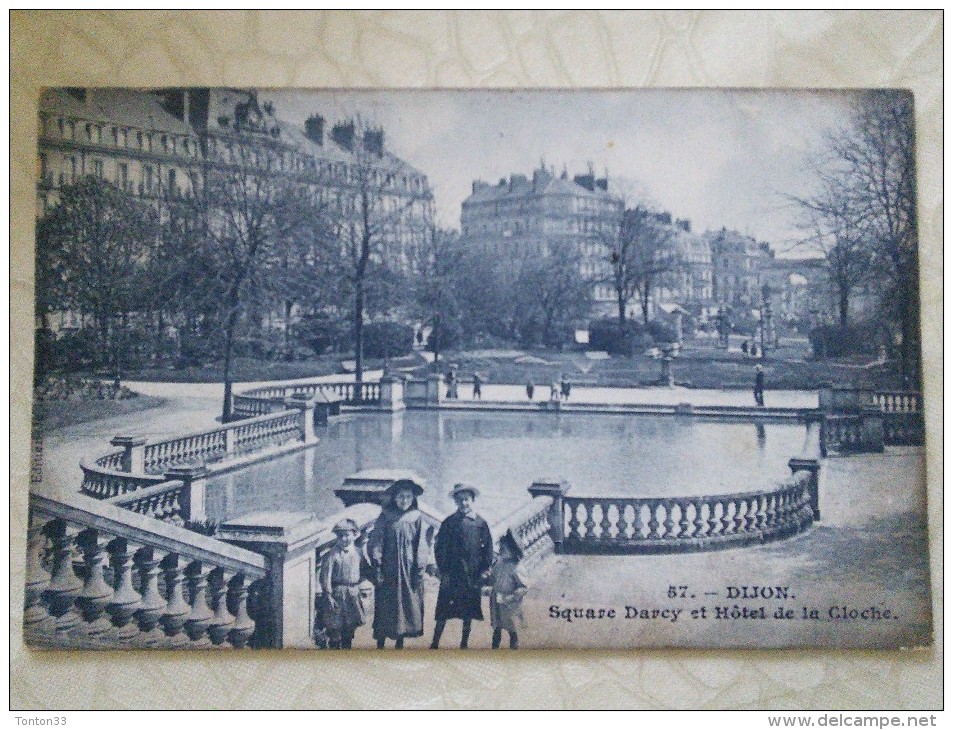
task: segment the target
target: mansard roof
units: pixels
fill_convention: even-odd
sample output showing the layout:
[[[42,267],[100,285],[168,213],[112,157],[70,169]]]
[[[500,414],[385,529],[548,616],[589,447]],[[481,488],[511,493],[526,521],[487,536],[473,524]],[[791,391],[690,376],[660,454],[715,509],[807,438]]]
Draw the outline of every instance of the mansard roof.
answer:
[[[86,90],[90,95],[89,101],[81,101],[63,89],[46,89],[40,99],[40,111],[99,123],[133,127],[140,129],[192,136],[197,134],[192,127],[168,112],[163,106],[160,98],[147,91],[124,89],[97,88]]]
[[[614,200],[613,196],[603,189],[590,190],[567,177],[555,176],[543,172],[531,178],[524,175],[513,175],[508,179],[494,185],[476,180],[474,191],[463,203],[477,203],[519,199],[547,195],[568,195],[609,200]]]

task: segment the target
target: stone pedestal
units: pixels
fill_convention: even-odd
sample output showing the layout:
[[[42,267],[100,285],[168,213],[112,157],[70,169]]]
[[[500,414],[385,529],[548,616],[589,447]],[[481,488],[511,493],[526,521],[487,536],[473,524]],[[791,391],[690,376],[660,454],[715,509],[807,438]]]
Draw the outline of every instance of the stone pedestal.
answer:
[[[340,415],[341,399],[337,396],[328,394],[324,388],[317,391],[313,398],[314,404],[314,411],[313,422],[315,426],[326,426],[330,418],[336,416]]]
[[[290,410],[295,409],[299,410],[301,417],[301,440],[305,443],[316,443],[318,439],[315,429],[315,397],[302,393],[297,393],[286,398],[284,402],[285,407]]]
[[[565,480],[537,479],[527,490],[533,498],[544,496],[552,497],[553,501],[549,513],[550,535],[554,545],[554,549],[557,554],[562,553],[562,547],[565,537],[565,532],[563,510],[563,499],[570,490],[570,485]]]
[[[183,483],[181,502],[181,516],[184,521],[203,522],[206,518],[205,502],[207,475],[209,471],[203,466],[183,466],[168,469],[165,473],[165,477],[169,480],[177,480]]]
[[[810,458],[793,458],[789,460],[788,464],[792,474],[805,469],[811,473],[809,489],[812,510],[815,522],[820,519],[819,472],[820,468],[820,464],[819,460]]]
[[[879,407],[867,405],[862,408],[860,425],[861,433],[861,451],[879,453],[884,452],[885,444],[883,414]]]
[[[403,379],[393,375],[386,375],[380,380],[381,410],[391,412],[404,410],[405,407],[403,395],[404,391]]]
[[[424,486],[424,481],[416,474],[410,470],[377,468],[364,470],[346,477],[341,488],[335,490],[335,495],[348,507],[361,503],[382,504],[384,494],[396,480],[408,479]]]
[[[141,474],[145,472],[145,449],[146,439],[142,437],[129,436],[123,435],[117,435],[109,443],[114,446],[122,447],[124,451],[122,458],[121,471],[131,473]]]
[[[442,399],[441,394],[441,377],[436,374],[427,375],[426,402],[429,405],[436,405],[440,403]]]
[[[663,356],[661,359],[661,381],[663,386],[673,388],[674,386],[674,375],[672,365],[673,358],[669,356]]]

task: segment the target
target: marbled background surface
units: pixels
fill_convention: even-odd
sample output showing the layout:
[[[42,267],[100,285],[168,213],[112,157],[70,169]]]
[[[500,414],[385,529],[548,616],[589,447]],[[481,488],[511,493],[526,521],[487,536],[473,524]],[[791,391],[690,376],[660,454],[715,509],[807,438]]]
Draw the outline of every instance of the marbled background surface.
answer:
[[[591,708],[935,709],[941,706],[942,594],[942,307],[942,14],[938,11],[880,12],[433,12],[64,12],[18,11],[11,13],[11,308],[12,341],[11,396],[11,709],[262,708],[400,707],[412,708],[540,707]],[[904,87],[916,94],[928,440],[928,470],[936,648],[921,652],[540,652],[501,657],[481,651],[459,656],[298,653],[214,654],[33,652],[23,646],[21,631],[32,350],[32,321],[32,241],[34,232],[36,103],[41,86],[96,85],[148,86],[185,84],[320,87],[632,87],[655,86],[810,87]]]

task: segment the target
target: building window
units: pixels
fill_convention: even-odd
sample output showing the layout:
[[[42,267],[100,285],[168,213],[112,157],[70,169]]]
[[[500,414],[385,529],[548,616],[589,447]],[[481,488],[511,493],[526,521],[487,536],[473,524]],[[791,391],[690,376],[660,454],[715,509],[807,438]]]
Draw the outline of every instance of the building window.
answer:
[[[119,145],[119,129],[115,126],[111,128],[111,133],[114,147]]]
[[[171,168],[168,172],[168,186],[170,193],[174,194],[178,192],[176,185],[176,170]]]
[[[85,125],[85,129],[86,139],[91,142],[93,138],[92,129],[92,125],[88,123]]]
[[[154,174],[153,168],[150,166],[145,166],[143,169],[143,176],[144,192],[151,192],[154,184],[153,174]]]
[[[118,183],[121,189],[126,190],[128,189],[129,180],[128,171],[128,165],[125,163],[118,163]]]
[[[128,130],[124,128],[121,132],[122,144],[123,147],[128,147]]]
[[[78,177],[78,162],[75,156],[70,156],[70,163],[71,173],[70,182],[75,182]]]
[[[100,178],[104,178],[104,167],[102,159],[93,159],[92,164],[93,169],[93,173],[96,177]]]
[[[136,135],[136,144],[139,149],[143,149],[143,136],[142,132],[137,132]]]

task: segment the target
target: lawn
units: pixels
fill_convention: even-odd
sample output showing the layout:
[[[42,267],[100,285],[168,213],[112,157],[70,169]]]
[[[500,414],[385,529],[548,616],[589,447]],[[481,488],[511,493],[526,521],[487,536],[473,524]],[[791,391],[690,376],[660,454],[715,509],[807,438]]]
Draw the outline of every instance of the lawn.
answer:
[[[167,401],[161,398],[141,395],[135,397],[121,400],[74,400],[34,401],[33,410],[34,422],[39,430],[46,432],[62,428],[122,415],[129,415],[161,406]]]

